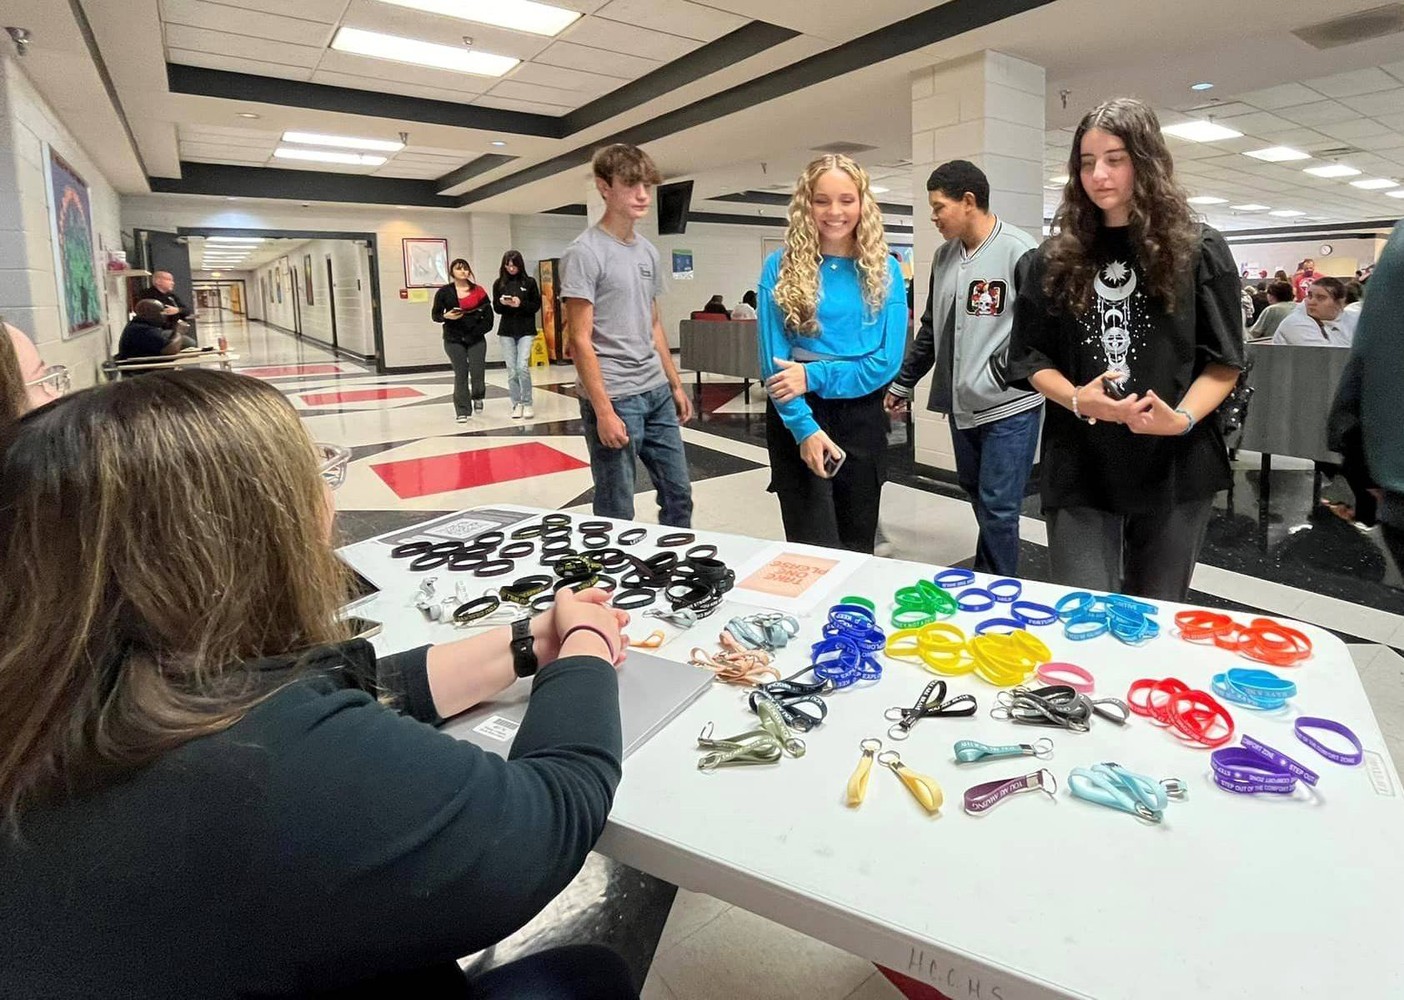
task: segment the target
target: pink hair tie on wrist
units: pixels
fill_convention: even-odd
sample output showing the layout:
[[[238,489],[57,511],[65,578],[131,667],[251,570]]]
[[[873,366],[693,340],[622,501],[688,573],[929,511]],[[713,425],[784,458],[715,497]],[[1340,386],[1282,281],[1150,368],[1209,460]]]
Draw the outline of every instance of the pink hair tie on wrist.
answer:
[[[609,653],[608,659],[612,664],[616,657],[614,645],[604,631],[592,625],[586,624],[577,624],[568,629],[561,637],[560,644],[562,648],[572,635],[578,632],[589,632],[601,639]]]
[[[1094,678],[1086,669],[1071,663],[1063,662],[1049,662],[1039,666],[1036,671],[1036,676],[1043,682],[1053,685],[1065,685],[1072,688],[1075,692],[1086,694],[1092,692],[1094,685]]]

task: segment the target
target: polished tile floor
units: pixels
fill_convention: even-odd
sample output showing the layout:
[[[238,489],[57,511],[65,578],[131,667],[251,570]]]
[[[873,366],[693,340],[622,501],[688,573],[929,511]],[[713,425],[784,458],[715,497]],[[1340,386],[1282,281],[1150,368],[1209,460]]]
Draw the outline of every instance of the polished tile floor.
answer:
[[[354,458],[338,498],[338,528],[348,542],[403,526],[434,512],[503,501],[588,512],[591,484],[569,367],[534,368],[535,420],[511,420],[504,370],[489,368],[487,409],[465,425],[455,424],[448,373],[386,376],[255,322],[232,318],[220,324],[249,372],[278,386],[301,412],[313,437],[349,446]],[[1264,611],[1331,628],[1347,641],[1397,767],[1404,765],[1404,585],[1376,537],[1313,505],[1310,464],[1276,459],[1265,496],[1257,455],[1240,454],[1233,489],[1219,498],[1193,586],[1193,600],[1207,606]],[[606,942],[626,956],[649,998],[875,1000],[905,995],[868,962],[711,897],[681,890],[595,855],[575,884],[523,931],[469,962],[489,965],[550,944],[583,941]],[[705,377],[699,388],[688,375],[700,416],[683,434],[694,482],[696,527],[777,539],[783,538],[777,504],[769,493],[761,393],[745,399],[740,382]],[[959,489],[914,470],[903,428],[891,437],[892,480],[884,491],[882,521],[892,551],[912,560],[945,565],[968,564],[974,552],[976,525]],[[1021,576],[1047,577],[1046,535],[1035,496],[1025,506]],[[657,509],[647,475],[640,469],[636,517],[656,522]]]

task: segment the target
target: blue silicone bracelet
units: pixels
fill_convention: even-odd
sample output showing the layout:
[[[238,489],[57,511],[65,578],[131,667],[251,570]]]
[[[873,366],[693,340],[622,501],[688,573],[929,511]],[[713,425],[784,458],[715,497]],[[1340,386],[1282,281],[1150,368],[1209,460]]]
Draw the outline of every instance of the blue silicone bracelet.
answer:
[[[981,588],[972,587],[961,592],[957,597],[957,605],[961,610],[971,612],[980,612],[989,610],[995,606],[996,598],[990,592]]]
[[[973,583],[975,578],[974,572],[966,569],[948,569],[937,574],[933,577],[933,581],[937,586],[949,591],[955,588],[965,586]]]
[[[1025,629],[1025,625],[1022,621],[1012,618],[993,618],[980,622],[974,629],[974,633],[978,635],[994,629],[1004,629],[1010,631],[1017,631]]]
[[[996,600],[1002,603],[1011,603],[1019,598],[1022,593],[1022,584],[1019,580],[1005,578],[995,581],[985,588]],[[1002,592],[997,588],[1004,588]]]
[[[1028,626],[1044,626],[1053,624],[1058,621],[1058,615],[1055,609],[1049,606],[1029,601],[1015,601],[1010,608],[1011,614]]]

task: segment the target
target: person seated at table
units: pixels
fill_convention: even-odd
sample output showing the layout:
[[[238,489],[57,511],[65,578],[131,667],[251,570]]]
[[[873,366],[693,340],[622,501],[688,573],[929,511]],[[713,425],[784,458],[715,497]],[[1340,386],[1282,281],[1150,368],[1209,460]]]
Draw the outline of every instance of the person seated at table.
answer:
[[[144,299],[136,303],[133,317],[124,328],[119,339],[118,351],[114,358],[118,361],[130,361],[144,359],[156,361],[179,353],[183,347],[183,337],[173,329],[167,327],[164,321],[161,302],[151,299]]]
[[[1266,293],[1269,304],[1263,309],[1247,332],[1249,339],[1267,338],[1273,336],[1284,318],[1290,314],[1297,308],[1290,283],[1284,280],[1273,281],[1267,288]]]
[[[45,365],[36,347],[27,335],[17,328],[1,320],[6,335],[0,337],[0,432],[29,411],[67,393],[70,383],[68,368],[60,365]]]
[[[468,982],[455,961],[517,931],[573,879],[603,829],[622,768],[616,665],[627,648],[626,614],[606,607],[601,591],[564,592],[528,625],[536,659],[511,650],[506,627],[380,659],[338,619],[351,588],[330,543],[334,508],[310,439],[278,389],[235,373],[192,369],[115,382],[65,397],[22,417],[0,441],[0,808],[6,827],[0,834],[0,993],[29,997],[534,997],[586,1000],[636,996],[621,958],[606,949],[577,946],[526,957]],[[502,691],[538,664],[530,703],[506,760],[435,730],[432,725]]]
[[[725,316],[729,318],[731,312],[729,308],[725,306],[722,295],[718,294],[712,296],[699,312],[717,314]]]
[[[731,319],[736,321],[757,320],[756,308],[757,300],[756,292],[748,289],[743,295],[740,303],[731,311]]]
[[[1292,312],[1279,324],[1271,342],[1276,345],[1350,347],[1353,329],[1340,319],[1345,303],[1345,286],[1338,278],[1324,276],[1317,276],[1307,290],[1303,308]]]

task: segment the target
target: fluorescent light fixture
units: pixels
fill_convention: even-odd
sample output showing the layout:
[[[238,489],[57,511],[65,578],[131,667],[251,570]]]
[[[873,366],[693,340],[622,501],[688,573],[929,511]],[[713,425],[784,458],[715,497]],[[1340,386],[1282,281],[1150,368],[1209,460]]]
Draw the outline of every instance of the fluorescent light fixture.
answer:
[[[494,140],[489,144],[495,147],[504,147],[508,144],[504,141],[500,140]]]
[[[1372,179],[1359,180],[1350,182],[1352,186],[1366,190],[1377,190],[1396,187],[1399,186],[1397,182],[1389,179],[1381,178],[1374,178]]]
[[[1226,204],[1228,200],[1220,197],[1212,196],[1196,196],[1187,198],[1187,203],[1195,205],[1209,205]]]
[[[1404,188],[1397,189],[1386,192],[1387,196],[1395,198],[1404,198]]]
[[[1268,214],[1275,217],[1289,218],[1302,216],[1307,213],[1296,210],[1275,210],[1268,213]]]
[[[461,46],[452,46],[433,43],[349,27],[341,27],[333,39],[331,47],[337,50],[370,57],[470,74],[494,77],[503,75],[520,63],[519,59],[477,51]]]
[[[1326,178],[1336,178],[1360,175],[1361,171],[1343,164],[1334,163],[1323,166],[1304,169],[1304,172],[1317,177]]]
[[[1210,82],[1198,82],[1191,85],[1190,89],[1196,91],[1206,91],[1214,88],[1214,84]]]
[[[1262,149],[1244,153],[1244,155],[1268,162],[1281,162],[1301,160],[1310,158],[1310,154],[1286,146],[1273,146]]]
[[[380,0],[385,3],[429,13],[541,35],[555,36],[583,15],[578,12],[527,0]]]
[[[1237,205],[1230,205],[1231,210],[1237,211],[1250,212],[1268,211],[1270,206],[1252,203],[1247,204]]]
[[[403,142],[349,137],[303,132],[287,131],[282,136],[282,142],[306,145],[326,146],[347,149],[386,152],[397,152],[405,147]]]
[[[241,118],[250,119],[257,119],[261,118],[261,115],[255,113],[241,112],[236,115]]]
[[[889,193],[890,188],[879,185],[870,185],[870,191],[875,194],[880,194]]]
[[[370,154],[333,152],[329,151],[279,147],[274,154],[275,158],[363,166],[377,166],[383,164],[388,160],[385,156]]]
[[[1165,127],[1161,130],[1167,134],[1190,141],[1199,142],[1209,142],[1241,137],[1244,133],[1206,120],[1194,120]]]

